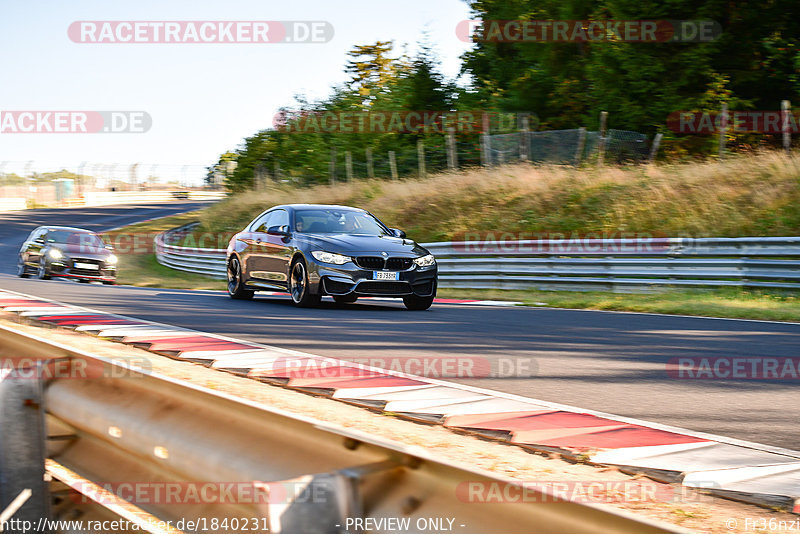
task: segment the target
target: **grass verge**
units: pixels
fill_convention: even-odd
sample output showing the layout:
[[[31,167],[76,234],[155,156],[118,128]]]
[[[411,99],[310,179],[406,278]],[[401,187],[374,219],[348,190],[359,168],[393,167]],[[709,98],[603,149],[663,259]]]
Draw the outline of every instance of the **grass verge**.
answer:
[[[221,233],[238,231],[264,209],[283,203],[316,203],[352,205],[368,209],[390,226],[402,229],[419,243],[462,239],[466,233],[497,232],[527,237],[538,236],[636,233],[657,236],[682,237],[800,236],[800,154],[788,156],[779,151],[737,156],[720,161],[630,166],[580,167],[523,164],[432,175],[427,178],[392,181],[374,179],[302,188],[284,184],[273,184],[263,190],[239,193],[202,211],[200,232]]]

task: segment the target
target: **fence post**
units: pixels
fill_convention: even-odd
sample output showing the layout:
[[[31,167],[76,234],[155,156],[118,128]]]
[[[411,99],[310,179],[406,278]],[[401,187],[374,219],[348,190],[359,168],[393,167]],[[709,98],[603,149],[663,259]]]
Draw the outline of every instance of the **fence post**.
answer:
[[[491,148],[491,141],[489,136],[490,132],[490,126],[488,114],[484,111],[482,119],[482,123],[481,146],[481,164],[488,167],[491,163],[491,156],[490,152]]]
[[[608,112],[602,111],[600,114],[600,126],[599,130],[598,151],[598,165],[601,166],[604,164],[604,158],[606,149],[606,145],[607,123]]]
[[[663,133],[658,133],[655,137],[652,144],[651,149],[649,156],[649,163],[654,163],[657,153],[659,149],[660,143],[663,137]]]
[[[790,154],[791,142],[791,138],[790,117],[791,109],[789,100],[783,100],[781,105],[782,111],[782,128],[783,146],[787,154]]]
[[[336,184],[336,177],[335,173],[336,165],[336,149],[334,146],[331,150],[331,157],[329,165],[329,181],[331,185]]]
[[[521,116],[522,122],[520,131],[519,146],[520,157],[520,161],[529,161],[528,147],[529,149],[529,117],[527,113]]]
[[[76,181],[77,183],[77,195],[82,197],[83,193],[84,183],[85,178],[84,173],[84,169],[88,163],[84,160],[80,165],[78,169],[78,177]],[[0,165],[0,170],[2,170],[2,165]]]
[[[728,123],[728,108],[727,103],[723,103],[721,112],[720,121],[720,128],[718,140],[718,156],[721,161],[724,157],[724,154],[726,146],[726,135]]]
[[[394,151],[388,151],[389,158],[389,162],[391,175],[392,180],[397,180],[398,178],[397,165],[396,160],[396,156]]]
[[[455,171],[457,167],[456,142],[455,141],[455,128],[451,127],[448,127],[447,132],[447,163],[449,171]]]
[[[580,127],[578,133],[578,144],[575,156],[575,161],[576,166],[581,164],[584,151],[585,150],[586,136],[587,131],[585,127]]]
[[[276,160],[274,163],[274,178],[276,182],[280,183],[281,181],[281,170],[279,162]]]
[[[417,140],[417,150],[419,170],[419,177],[424,179],[426,176],[426,166],[425,155],[424,142],[421,138]]]
[[[352,158],[351,151],[345,151],[345,156],[346,178],[348,182],[352,181],[353,177]]]
[[[367,172],[368,178],[375,178],[374,172],[373,157],[372,150],[369,146],[366,150],[366,154]]]

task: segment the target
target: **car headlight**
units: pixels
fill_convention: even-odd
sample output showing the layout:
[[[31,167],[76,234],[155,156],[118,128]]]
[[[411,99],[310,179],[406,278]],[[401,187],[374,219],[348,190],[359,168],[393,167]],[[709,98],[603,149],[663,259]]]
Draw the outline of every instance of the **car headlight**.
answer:
[[[53,260],[59,260],[63,258],[63,253],[58,249],[53,248],[48,250],[48,256]]]
[[[426,267],[431,266],[435,264],[435,260],[433,254],[430,254],[414,259],[415,264],[420,267]]]
[[[115,254],[111,254],[106,260],[106,264],[107,263],[111,265],[115,265],[117,263],[118,259],[118,258]]]
[[[341,265],[350,262],[351,258],[347,256],[339,254],[322,251],[312,251],[311,253],[314,258],[318,261],[324,263],[328,263],[337,265]]]

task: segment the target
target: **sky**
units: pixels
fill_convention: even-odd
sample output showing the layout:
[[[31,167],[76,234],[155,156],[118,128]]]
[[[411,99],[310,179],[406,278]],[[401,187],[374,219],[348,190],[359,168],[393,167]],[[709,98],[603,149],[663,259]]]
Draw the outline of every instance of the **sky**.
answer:
[[[244,138],[271,125],[275,113],[281,106],[290,106],[298,93],[313,99],[328,96],[331,86],[345,81],[346,52],[356,45],[393,39],[398,56],[406,43],[411,54],[426,33],[442,63],[443,74],[454,78],[460,69],[459,57],[469,46],[455,35],[456,24],[470,17],[465,0],[384,0],[354,1],[308,0],[144,1],[131,2],[38,0],[34,2],[3,2],[0,23],[0,63],[3,71],[0,86],[0,112],[27,111],[143,111],[153,120],[149,131],[142,133],[14,133],[4,127],[0,133],[0,173],[67,169],[73,172],[123,174],[133,163],[139,163],[139,174],[167,174],[188,184],[201,181],[204,167],[215,163],[221,153],[236,148]],[[75,21],[326,21],[333,27],[334,37],[327,43],[84,43],[72,41],[68,29]]]

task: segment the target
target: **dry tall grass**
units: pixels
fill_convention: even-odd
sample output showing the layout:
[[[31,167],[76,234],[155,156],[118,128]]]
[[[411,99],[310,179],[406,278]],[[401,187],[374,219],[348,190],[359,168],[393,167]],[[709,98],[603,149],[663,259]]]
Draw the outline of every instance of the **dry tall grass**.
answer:
[[[423,180],[371,180],[308,188],[277,186],[261,191],[240,194],[205,210],[201,230],[222,232],[239,230],[259,212],[273,205],[285,203],[319,203],[352,205],[368,209],[390,225],[405,229],[412,238],[421,241],[447,240],[467,232],[494,231],[537,233],[637,232],[673,236],[767,236],[800,235],[800,155],[786,156],[778,151],[730,158],[722,162],[685,163],[627,167],[577,168],[562,166],[510,165],[504,167],[435,175]]]

